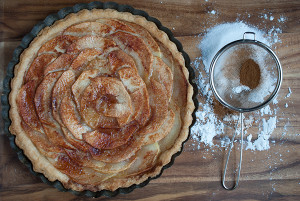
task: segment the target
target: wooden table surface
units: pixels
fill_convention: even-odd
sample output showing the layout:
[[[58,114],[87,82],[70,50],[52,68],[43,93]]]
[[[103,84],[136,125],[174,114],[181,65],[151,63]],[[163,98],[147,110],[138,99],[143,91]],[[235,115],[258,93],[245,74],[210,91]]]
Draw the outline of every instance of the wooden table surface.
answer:
[[[300,6],[300,0],[225,0],[146,0],[122,1],[116,0],[117,3],[126,4],[145,11],[150,15],[160,20],[164,26],[168,27],[183,45],[184,49],[189,55],[192,61],[201,56],[201,52],[197,47],[209,27],[213,27],[218,24],[240,20],[264,30],[268,30],[278,27],[283,31],[278,35],[282,42],[277,44],[275,50],[283,66],[283,83],[278,97],[277,126],[271,137],[270,149],[263,151],[244,150],[243,165],[239,187],[233,191],[225,191],[221,185],[221,174],[225,158],[225,152],[223,148],[212,148],[191,140],[185,144],[183,153],[177,157],[173,166],[165,171],[161,177],[152,181],[146,186],[140,189],[136,189],[129,194],[111,198],[101,197],[96,200],[208,200],[300,200],[300,148],[299,144],[300,140]],[[85,2],[81,0],[1,0],[0,9],[0,79],[2,83],[6,71],[6,67],[12,56],[13,51],[20,43],[23,36],[30,31],[35,24],[51,14],[66,6],[72,6],[76,3]],[[69,193],[60,192],[56,189],[43,183],[40,179],[32,175],[27,168],[18,160],[17,156],[10,146],[9,141],[3,130],[3,124],[1,120],[0,129],[0,200],[89,200],[90,198],[76,196]],[[292,91],[291,97],[286,98],[289,86]],[[279,17],[284,17],[285,22],[278,22]],[[274,20],[270,20],[270,16],[274,16]],[[287,102],[289,107],[284,107]],[[200,149],[195,148],[200,144]],[[220,139],[216,138],[216,142]]]

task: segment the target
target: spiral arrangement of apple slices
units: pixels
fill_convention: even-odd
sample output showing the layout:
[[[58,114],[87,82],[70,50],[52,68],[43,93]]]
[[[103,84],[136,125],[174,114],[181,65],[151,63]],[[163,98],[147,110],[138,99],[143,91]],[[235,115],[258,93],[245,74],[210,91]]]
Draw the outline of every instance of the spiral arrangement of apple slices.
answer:
[[[96,20],[76,23],[66,28],[58,35],[44,43],[39,49],[26,72],[16,101],[21,120],[22,129],[31,140],[39,152],[58,170],[69,178],[68,183],[80,186],[84,189],[94,190],[105,189],[115,190],[114,182],[126,183],[129,178],[140,177],[147,171],[151,171],[159,161],[158,157],[171,147],[182,125],[180,110],[173,98],[174,61],[169,51],[143,27],[132,22],[116,19],[109,19],[101,18]]]

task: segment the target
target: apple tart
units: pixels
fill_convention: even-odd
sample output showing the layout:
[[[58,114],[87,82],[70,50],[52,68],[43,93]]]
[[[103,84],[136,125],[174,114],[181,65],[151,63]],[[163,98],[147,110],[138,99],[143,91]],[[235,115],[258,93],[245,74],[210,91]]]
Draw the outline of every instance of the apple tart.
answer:
[[[35,171],[42,173],[51,181],[59,180],[66,188],[78,191],[89,190],[94,191],[105,190],[114,190],[140,183],[159,174],[163,166],[169,163],[173,154],[177,153],[188,136],[189,127],[192,121],[191,114],[194,108],[192,97],[192,88],[188,80],[188,72],[181,54],[163,31],[160,31],[154,23],[148,21],[143,17],[108,9],[93,9],[71,14],[60,20],[55,22],[52,26],[44,28],[21,55],[20,61],[15,67],[15,75],[11,84],[12,90],[9,96],[11,125],[10,130],[12,134],[16,135],[16,144],[21,148],[32,163]]]

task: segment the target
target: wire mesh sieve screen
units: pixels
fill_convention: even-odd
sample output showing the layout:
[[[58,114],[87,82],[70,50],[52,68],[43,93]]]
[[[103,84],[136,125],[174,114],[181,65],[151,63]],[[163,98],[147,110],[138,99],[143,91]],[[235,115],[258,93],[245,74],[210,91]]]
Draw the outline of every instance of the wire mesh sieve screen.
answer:
[[[247,109],[258,107],[260,105],[264,104],[277,89],[276,85],[281,77],[279,76],[279,72],[276,61],[273,55],[264,48],[255,44],[247,43],[243,43],[241,44],[236,44],[230,47],[221,53],[217,60],[216,60],[213,72],[213,80],[215,88],[215,93],[222,99],[225,104],[234,108]]]

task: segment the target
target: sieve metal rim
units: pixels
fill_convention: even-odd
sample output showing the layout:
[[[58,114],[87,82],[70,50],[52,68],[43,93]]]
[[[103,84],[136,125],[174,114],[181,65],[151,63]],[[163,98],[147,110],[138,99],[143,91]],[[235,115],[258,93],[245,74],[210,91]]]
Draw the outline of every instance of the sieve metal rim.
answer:
[[[244,32],[244,38],[246,33],[250,33],[254,34],[254,39],[245,39],[245,38],[231,42],[226,45],[219,50],[214,57],[211,63],[209,72],[210,78],[210,85],[213,92],[218,101],[223,105],[228,108],[237,111],[241,113],[245,112],[249,112],[260,109],[270,103],[278,93],[282,82],[282,67],[280,62],[278,58],[272,49],[264,43],[261,42],[257,40],[255,40],[255,33],[251,32]],[[278,73],[278,78],[275,89],[274,90],[267,100],[266,100],[262,103],[254,107],[249,108],[237,107],[233,106],[224,100],[218,93],[216,89],[214,84],[214,80],[213,76],[215,65],[221,55],[227,51],[228,49],[232,47],[241,44],[251,44],[256,45],[263,48],[264,49],[272,56],[276,64],[277,69]]]

